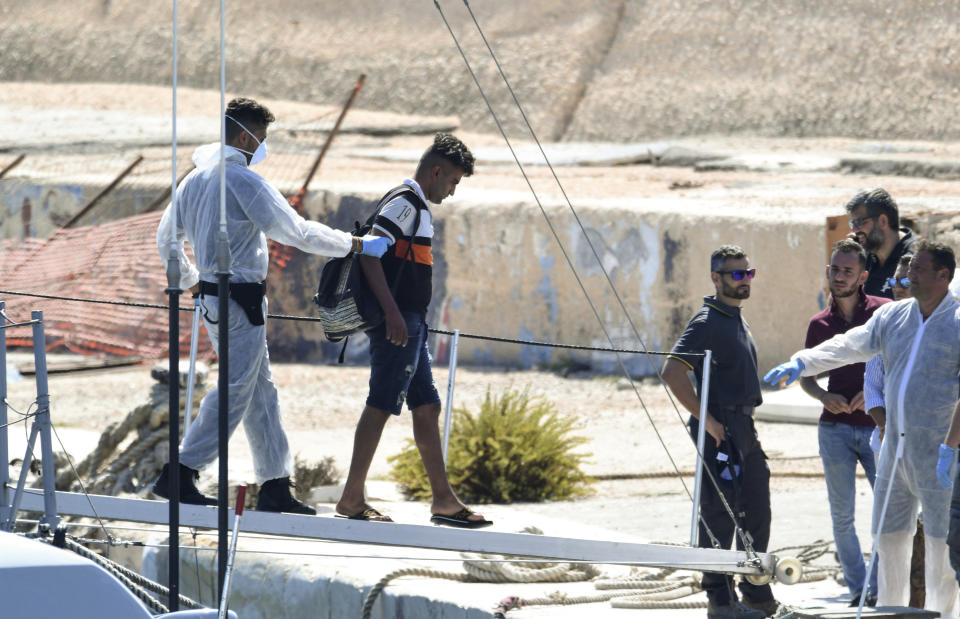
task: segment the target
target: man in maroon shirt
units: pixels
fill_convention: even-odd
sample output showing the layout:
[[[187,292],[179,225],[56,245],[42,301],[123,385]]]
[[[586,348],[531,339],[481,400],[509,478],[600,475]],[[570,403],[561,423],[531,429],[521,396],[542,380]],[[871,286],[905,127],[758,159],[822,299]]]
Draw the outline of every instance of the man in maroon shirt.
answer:
[[[822,389],[813,377],[801,378],[800,383],[805,392],[823,403],[818,432],[820,453],[824,469],[836,548],[846,583],[853,596],[851,605],[858,604],[863,587],[867,588],[867,605],[875,606],[877,587],[876,569],[867,577],[865,564],[854,522],[856,466],[859,461],[872,487],[875,479],[876,467],[869,440],[876,422],[864,411],[864,363],[857,363],[830,370],[827,390]],[[866,323],[876,309],[890,299],[866,295],[862,290],[869,273],[865,269],[867,258],[865,251],[858,243],[844,239],[834,245],[826,273],[831,294],[829,306],[810,319],[804,348],[811,348],[849,329]]]

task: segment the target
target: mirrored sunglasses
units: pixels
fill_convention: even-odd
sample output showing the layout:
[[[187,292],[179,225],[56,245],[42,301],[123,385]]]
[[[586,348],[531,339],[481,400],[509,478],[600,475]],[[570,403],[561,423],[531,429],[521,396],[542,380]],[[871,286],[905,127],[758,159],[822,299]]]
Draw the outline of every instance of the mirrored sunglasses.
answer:
[[[738,270],[721,271],[717,271],[718,273],[723,274],[730,274],[735,281],[742,281],[745,277],[752,280],[756,275],[756,270],[754,267],[753,269],[745,270],[740,269]]]
[[[897,287],[904,288],[909,288],[911,283],[910,279],[906,277],[898,279],[892,277],[887,279],[887,282],[892,289]]]

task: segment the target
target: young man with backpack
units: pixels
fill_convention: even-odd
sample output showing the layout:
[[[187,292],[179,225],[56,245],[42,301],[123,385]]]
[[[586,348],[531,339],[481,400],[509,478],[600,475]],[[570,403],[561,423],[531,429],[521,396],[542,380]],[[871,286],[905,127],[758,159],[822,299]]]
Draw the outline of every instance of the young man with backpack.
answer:
[[[409,188],[384,205],[374,220],[372,234],[387,238],[392,246],[381,259],[362,257],[360,262],[368,283],[385,316],[385,322],[367,332],[370,342],[371,368],[368,397],[356,429],[351,464],[343,493],[336,507],[338,515],[352,519],[385,522],[393,521],[367,504],[364,499],[364,484],[384,427],[390,415],[399,415],[405,400],[412,414],[414,437],[428,476],[432,491],[431,521],[437,524],[474,528],[493,524],[462,504],[451,487],[446,475],[438,426],[440,399],[433,381],[425,318],[432,294],[432,214],[426,202],[438,204],[454,193],[462,177],[473,175],[474,156],[459,139],[449,134],[437,134],[432,145],[422,155],[413,179],[402,181]]]

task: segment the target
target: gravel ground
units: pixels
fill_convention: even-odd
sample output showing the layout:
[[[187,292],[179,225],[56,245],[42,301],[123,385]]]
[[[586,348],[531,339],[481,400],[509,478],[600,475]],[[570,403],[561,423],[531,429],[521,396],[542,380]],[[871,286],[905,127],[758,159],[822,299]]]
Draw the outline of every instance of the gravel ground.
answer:
[[[593,375],[563,377],[553,372],[517,371],[460,366],[456,374],[455,404],[475,411],[488,388],[492,393],[525,388],[555,404],[560,414],[576,418],[576,433],[590,439],[581,449],[589,455],[584,470],[599,477],[591,496],[574,501],[524,505],[523,509],[591,522],[599,514],[618,513],[611,528],[637,534],[686,535],[685,515],[670,521],[666,514],[690,509],[684,485],[677,479],[671,459],[686,474],[694,468],[694,451],[680,416],[659,384],[649,379],[637,383],[642,403],[623,378]],[[366,394],[367,368],[274,363],[274,378],[280,392],[284,421],[294,454],[315,462],[330,455],[343,475],[348,467],[354,428]],[[121,420],[133,407],[147,401],[153,380],[145,366],[50,375],[51,413],[56,426],[101,432],[111,423]],[[798,493],[818,496],[809,506],[822,512],[820,516],[790,507],[784,512],[791,538],[809,528],[808,540],[830,536],[814,425],[758,422],[758,430],[770,459],[774,493],[787,500]],[[408,413],[388,423],[371,469],[371,479],[385,479],[389,471],[388,456],[398,453],[412,436]],[[241,426],[230,444],[231,476],[236,480],[253,479],[250,455]],[[32,379],[10,384],[8,399],[17,410],[25,410],[36,394]],[[662,511],[666,520],[648,519],[632,521],[622,515],[634,512],[640,503]],[[435,376],[442,398],[446,394],[447,369],[436,367]],[[692,491],[692,476],[684,475],[685,486]],[[214,466],[204,476],[216,474]],[[626,479],[602,479],[614,475]]]

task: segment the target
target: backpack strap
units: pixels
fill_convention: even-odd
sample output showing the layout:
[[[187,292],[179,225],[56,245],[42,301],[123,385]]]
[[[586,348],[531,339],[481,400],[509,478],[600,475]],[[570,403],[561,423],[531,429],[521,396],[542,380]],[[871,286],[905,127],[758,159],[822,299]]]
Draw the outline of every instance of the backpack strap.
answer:
[[[368,219],[365,226],[368,231],[372,228],[375,221],[384,206],[396,198],[402,196],[409,200],[416,210],[416,214],[411,232],[407,237],[408,247],[391,287],[391,296],[395,297],[406,264],[413,261],[413,241],[419,228],[422,210],[427,208],[426,204],[420,197],[416,190],[405,184],[400,184],[389,191],[380,199],[376,210]],[[413,275],[416,279],[416,270]]]
[[[376,218],[387,204],[397,197],[402,195],[408,199],[417,210],[417,214],[419,217],[420,210],[428,207],[425,203],[414,189],[408,185],[404,184],[400,184],[389,191],[379,200],[375,211],[366,221],[365,226],[367,230],[371,229]],[[416,232],[416,226],[413,231]]]

